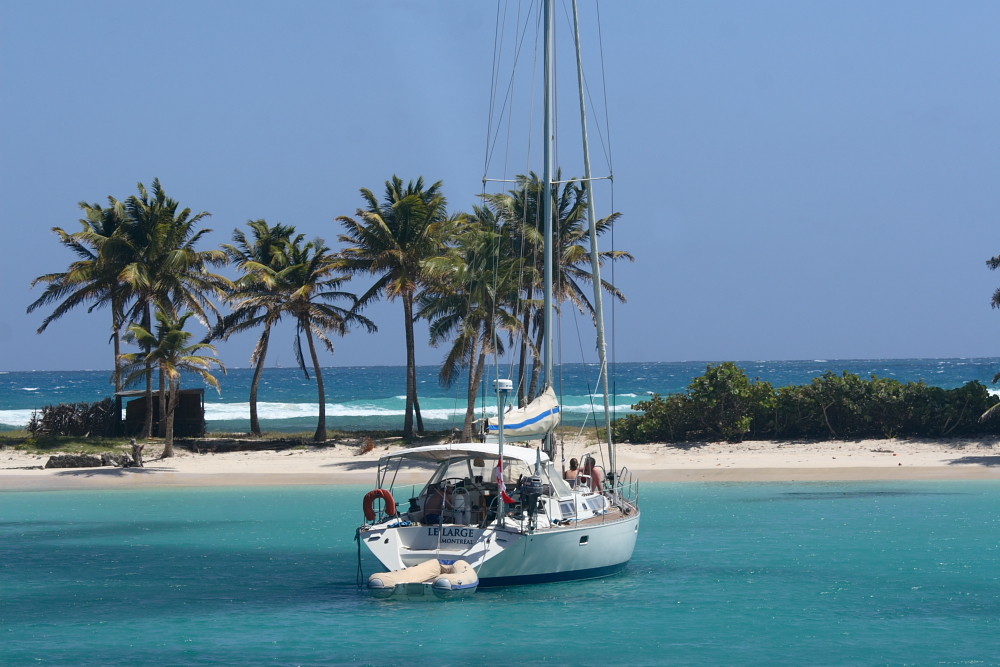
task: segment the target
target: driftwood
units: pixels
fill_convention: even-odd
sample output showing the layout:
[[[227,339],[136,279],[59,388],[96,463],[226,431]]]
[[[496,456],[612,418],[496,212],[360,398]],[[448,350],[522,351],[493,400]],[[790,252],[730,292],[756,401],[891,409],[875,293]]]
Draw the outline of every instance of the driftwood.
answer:
[[[132,451],[132,455],[133,465],[136,467],[144,467],[144,464],[142,452],[144,448],[145,444],[137,444],[135,439],[131,439],[130,443]]]

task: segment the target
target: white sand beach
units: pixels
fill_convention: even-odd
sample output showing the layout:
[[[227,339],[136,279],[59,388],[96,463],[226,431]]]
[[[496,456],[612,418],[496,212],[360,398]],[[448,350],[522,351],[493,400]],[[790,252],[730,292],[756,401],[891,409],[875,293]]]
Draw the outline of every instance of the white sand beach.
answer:
[[[621,445],[618,449],[618,467],[626,466],[644,482],[715,482],[1000,479],[1000,438],[993,439],[832,441],[792,443],[753,441],[738,443],[707,443],[682,447],[661,444]],[[50,457],[0,449],[0,490],[34,490],[145,487],[337,484],[374,485],[378,457],[400,446],[382,443],[364,455],[353,445],[197,454],[178,449],[175,456],[160,460],[148,454],[143,468],[42,468]],[[598,446],[573,439],[564,442],[565,459],[592,452],[600,461]]]

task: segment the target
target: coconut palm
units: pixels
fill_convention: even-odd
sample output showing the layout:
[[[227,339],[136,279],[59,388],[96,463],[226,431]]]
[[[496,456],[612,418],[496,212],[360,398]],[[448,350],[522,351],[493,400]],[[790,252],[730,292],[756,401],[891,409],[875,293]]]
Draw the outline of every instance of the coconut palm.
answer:
[[[336,290],[348,277],[336,274],[340,268],[323,240],[319,239],[303,244],[303,235],[298,235],[287,243],[285,251],[287,265],[275,275],[275,289],[248,296],[237,304],[237,308],[253,309],[258,308],[274,321],[287,314],[296,321],[295,356],[300,368],[308,379],[309,375],[302,348],[302,338],[305,337],[317,384],[319,415],[314,441],[326,440],[326,405],[324,381],[315,343],[316,338],[332,353],[333,346],[327,332],[345,335],[350,324],[359,324],[371,333],[378,329],[370,320],[356,313],[358,299],[354,294]],[[330,303],[339,300],[350,301],[351,308],[341,308]]]
[[[173,313],[157,310],[155,315],[157,322],[156,332],[152,332],[136,323],[129,327],[129,335],[146,351],[141,353],[129,353],[122,355],[123,369],[127,382],[141,377],[152,364],[167,381],[166,411],[160,415],[165,426],[163,458],[173,457],[174,421],[181,383],[181,371],[194,372],[201,376],[204,381],[216,389],[220,389],[218,381],[210,372],[213,366],[217,366],[225,372],[225,367],[216,357],[198,354],[203,350],[208,350],[215,354],[216,350],[212,345],[205,343],[188,344],[193,333],[183,330],[185,323],[194,314],[189,312],[178,318]],[[151,412],[151,405],[147,402],[147,412]]]
[[[236,284],[236,290],[227,298],[233,307],[232,312],[220,321],[213,330],[212,337],[227,339],[233,334],[262,327],[263,330],[250,358],[254,368],[249,397],[250,430],[253,435],[261,435],[257,404],[259,386],[265,364],[272,328],[280,319],[282,311],[273,297],[280,296],[282,288],[279,272],[288,265],[287,247],[295,230],[293,226],[278,224],[271,226],[263,219],[248,221],[252,239],[239,229],[233,231],[233,244],[223,244],[223,248],[229,258],[243,274]]]
[[[513,252],[523,259],[526,265],[522,278],[522,292],[531,306],[522,310],[522,329],[533,333],[536,350],[545,332],[540,301],[534,297],[541,291],[544,259],[542,207],[543,183],[534,173],[517,176],[517,187],[509,192],[484,196],[487,204],[504,223],[506,228],[513,237]],[[591,301],[593,274],[590,262],[586,193],[577,181],[571,180],[560,185],[556,183],[552,188],[553,241],[554,245],[553,294],[557,306],[568,301],[586,315],[595,316]],[[527,398],[531,399],[536,393],[540,368],[538,354],[533,354],[531,377]],[[620,216],[619,212],[596,221],[596,230],[599,236],[609,231]],[[523,388],[526,372],[526,359],[529,346],[526,335],[523,340],[518,385]],[[634,259],[630,253],[623,251],[601,251],[601,260]],[[617,300],[625,302],[625,295],[610,282],[602,279],[602,287]],[[555,181],[561,181],[558,173]]]
[[[366,206],[356,210],[356,218],[341,216],[337,218],[346,231],[338,239],[349,246],[340,252],[342,268],[350,275],[365,274],[376,276],[376,281],[359,299],[359,307],[383,296],[390,300],[401,299],[403,307],[406,354],[406,400],[403,432],[405,439],[414,437],[414,416],[417,434],[424,431],[417,393],[414,327],[414,305],[418,292],[425,283],[424,268],[427,260],[445,253],[456,219],[448,215],[440,181],[425,188],[422,177],[405,185],[396,175],[390,181],[386,181],[383,199],[379,200],[372,191],[365,188],[359,190]]]
[[[43,321],[37,332],[42,333],[50,324],[78,306],[88,305],[88,313],[106,305],[110,307],[112,317],[111,336],[114,354],[114,380],[116,391],[122,390],[121,375],[118,371],[118,359],[121,352],[120,340],[128,289],[118,281],[118,268],[103,253],[104,244],[117,233],[125,223],[124,210],[114,199],[109,197],[112,205],[104,209],[98,204],[78,203],[87,216],[79,220],[83,228],[79,232],[69,233],[57,226],[51,230],[58,235],[61,244],[71,250],[79,259],[73,262],[66,271],[39,276],[32,282],[32,286],[42,283],[47,284],[46,291],[27,308],[28,314],[43,306],[58,302],[57,306]]]
[[[219,314],[211,299],[232,290],[234,284],[225,277],[209,272],[208,267],[225,265],[227,258],[223,250],[196,251],[196,245],[210,229],[197,230],[199,223],[211,214],[202,212],[193,215],[190,208],[179,209],[179,202],[167,196],[158,179],[154,179],[150,190],[138,182],[138,195],[131,195],[124,203],[128,223],[103,246],[109,262],[120,268],[118,280],[126,286],[133,300],[129,316],[148,331],[152,329],[152,313],[154,308],[175,316],[185,310],[208,327],[208,313]],[[148,366],[146,379],[146,404],[151,406],[152,386],[152,366]],[[152,410],[146,410],[145,434],[148,438],[152,431]],[[160,377],[161,408],[165,407],[165,378]]]
[[[436,345],[451,339],[452,344],[443,360],[439,376],[443,385],[450,386],[458,379],[460,369],[467,369],[468,385],[467,402],[462,439],[471,440],[477,393],[482,380],[487,357],[491,353],[504,354],[503,340],[498,335],[500,331],[514,332],[520,328],[514,311],[518,298],[520,264],[510,252],[510,237],[504,234],[495,215],[487,207],[475,207],[473,215],[469,217],[456,238],[456,247],[447,254],[429,261],[426,270],[430,285],[420,295],[418,316],[430,320],[431,344]]]
[[[192,215],[190,209],[179,210],[178,202],[166,196],[158,179],[154,179],[151,191],[139,182],[139,193],[123,201],[108,196],[109,207],[103,208],[97,204],[79,204],[86,214],[82,231],[72,234],[55,227],[61,242],[80,258],[64,272],[39,276],[32,284],[48,283],[45,293],[27,308],[30,312],[43,305],[59,302],[57,308],[45,319],[39,331],[76,306],[87,304],[90,310],[109,304],[112,314],[112,337],[115,349],[115,377],[116,391],[123,387],[117,366],[120,355],[119,335],[128,320],[137,321],[148,331],[152,328],[152,310],[156,308],[175,315],[183,309],[207,325],[208,313],[217,312],[210,298],[231,289],[231,281],[208,271],[208,266],[225,264],[227,255],[221,250],[197,251],[194,246],[209,229],[195,230],[207,212]],[[147,405],[151,405],[152,375],[151,368],[147,376]],[[147,437],[151,434],[152,410],[147,410],[145,430]],[[161,378],[161,407],[166,405],[165,378]]]

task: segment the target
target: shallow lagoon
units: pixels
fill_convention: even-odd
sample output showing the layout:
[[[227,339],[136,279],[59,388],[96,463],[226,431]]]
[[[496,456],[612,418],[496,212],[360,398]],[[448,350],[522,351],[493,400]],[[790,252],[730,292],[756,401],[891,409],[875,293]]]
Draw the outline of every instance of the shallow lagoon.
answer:
[[[1000,482],[909,483],[646,484],[643,490],[643,521],[635,557],[624,575],[596,581],[479,591],[472,599],[450,602],[389,602],[370,599],[357,588],[358,567],[353,528],[360,519],[364,487],[269,487],[0,493],[0,664],[279,664],[461,664],[485,661],[597,664],[997,664],[1000,645]],[[362,569],[369,574],[377,565],[366,555]]]

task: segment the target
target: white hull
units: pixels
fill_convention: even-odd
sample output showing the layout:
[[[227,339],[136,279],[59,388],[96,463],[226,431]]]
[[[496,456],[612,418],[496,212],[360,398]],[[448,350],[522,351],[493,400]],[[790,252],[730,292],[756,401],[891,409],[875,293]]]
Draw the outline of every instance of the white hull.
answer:
[[[461,559],[468,562],[477,570],[481,586],[515,585],[601,577],[622,571],[631,558],[637,537],[640,513],[636,510],[626,517],[572,526],[554,526],[530,532],[522,532],[515,526],[481,528],[462,525],[423,526],[419,525],[388,527],[399,521],[382,526],[373,526],[360,536],[363,542],[387,570],[396,571],[416,565],[430,558],[436,558],[446,563]]]
[[[623,570],[632,556],[638,531],[639,515],[635,515],[616,521],[595,525],[547,530],[521,536],[517,542],[484,563],[479,571],[481,586],[512,585],[592,578],[618,573]]]
[[[587,487],[572,489],[562,480],[544,454],[534,449],[507,447],[505,473],[523,480],[529,479],[516,471],[538,472],[514,493],[518,500],[498,511],[498,483],[485,480],[499,452],[494,444],[457,444],[416,448],[383,457],[378,478],[380,485],[406,462],[438,464],[427,485],[413,498],[406,510],[392,501],[386,511],[376,518],[372,497],[394,497],[384,489],[365,496],[365,512],[373,521],[359,527],[358,538],[389,572],[397,573],[432,560],[447,565],[463,560],[476,570],[481,586],[502,586],[601,577],[622,571],[631,558],[637,537],[640,516],[635,483],[620,481],[614,489],[600,494]]]

